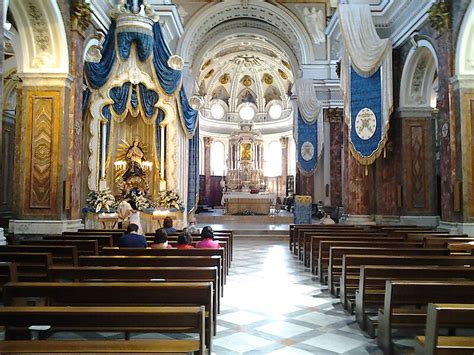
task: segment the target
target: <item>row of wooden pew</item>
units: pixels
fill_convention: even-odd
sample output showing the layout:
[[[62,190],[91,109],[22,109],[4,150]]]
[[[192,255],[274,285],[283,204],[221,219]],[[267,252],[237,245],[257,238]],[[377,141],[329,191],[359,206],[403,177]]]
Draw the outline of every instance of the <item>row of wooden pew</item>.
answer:
[[[474,337],[439,336],[439,329],[474,328],[474,320],[466,321],[467,318],[453,316],[452,323],[441,322],[438,327],[433,323],[436,316],[427,317],[427,309],[438,309],[436,304],[451,304],[442,306],[443,318],[445,313],[469,314],[474,294],[474,258],[471,246],[473,239],[466,235],[457,235],[414,226],[355,226],[295,225],[290,227],[289,248],[318,278],[322,285],[328,285],[328,291],[335,297],[339,297],[343,307],[350,313],[355,313],[357,324],[372,337],[377,337],[378,344],[385,354],[391,354],[400,349],[393,340],[393,333],[398,330],[420,331],[426,327],[426,336],[416,338],[416,348],[419,353],[437,353],[447,345],[451,351],[466,351],[474,353]]]
[[[212,353],[212,336],[216,334],[216,321],[227,273],[231,264],[233,239],[232,231],[216,232],[221,249],[136,249],[118,248],[114,246],[121,234],[116,231],[83,230],[58,236],[41,236],[33,239],[11,240],[19,244],[0,247],[0,282],[2,289],[4,307],[0,308],[0,325],[6,328],[5,341],[0,342],[0,353],[61,353],[118,351],[132,353],[190,353]],[[99,341],[49,340],[50,335],[64,331],[123,332],[125,339],[130,339],[130,333],[185,333],[182,339],[118,341],[110,340]],[[36,332],[41,340],[30,340]],[[170,236],[171,243],[177,238]]]

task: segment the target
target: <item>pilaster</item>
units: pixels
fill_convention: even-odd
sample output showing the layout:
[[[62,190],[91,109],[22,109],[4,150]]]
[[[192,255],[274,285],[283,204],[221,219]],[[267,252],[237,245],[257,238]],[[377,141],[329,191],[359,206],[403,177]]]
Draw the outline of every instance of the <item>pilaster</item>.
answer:
[[[330,206],[342,206],[342,159],[343,131],[343,108],[328,108],[325,112],[325,117],[329,123],[330,131],[329,150],[330,160],[329,158],[330,180]]]
[[[205,180],[204,193],[208,201],[210,200],[211,186],[211,170],[210,165],[211,151],[210,153],[212,143],[213,141],[213,137],[203,137],[204,143],[204,168]]]
[[[289,137],[281,137],[280,139],[282,155],[282,160],[281,158],[282,164],[282,172],[281,187],[280,191],[286,191],[287,178],[288,174],[288,147]]]

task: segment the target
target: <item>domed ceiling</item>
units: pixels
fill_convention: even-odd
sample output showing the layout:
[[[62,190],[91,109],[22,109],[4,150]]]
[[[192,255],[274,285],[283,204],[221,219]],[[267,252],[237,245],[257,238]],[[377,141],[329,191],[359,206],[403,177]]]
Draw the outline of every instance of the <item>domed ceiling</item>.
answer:
[[[199,93],[204,99],[204,107],[201,111],[202,119],[200,124],[213,130],[226,128],[231,130],[235,128],[240,121],[252,120],[259,129],[286,130],[292,125],[292,114],[289,99],[291,87],[294,80],[288,57],[278,48],[264,38],[258,36],[238,35],[233,35],[222,40],[204,55],[200,63],[198,79],[199,87]]]

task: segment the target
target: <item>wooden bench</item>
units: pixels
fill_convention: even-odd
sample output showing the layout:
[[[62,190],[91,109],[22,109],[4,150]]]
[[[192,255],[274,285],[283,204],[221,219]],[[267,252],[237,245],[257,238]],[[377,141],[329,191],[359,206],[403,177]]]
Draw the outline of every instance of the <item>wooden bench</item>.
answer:
[[[461,243],[474,241],[474,239],[473,238],[463,237],[440,237],[428,236],[430,237],[425,237],[423,240],[425,247],[439,247],[446,248],[448,244],[453,243]]]
[[[381,241],[403,242],[405,240],[400,237],[389,237],[383,234],[367,235],[368,234],[360,235],[352,235],[335,235],[313,236],[311,238],[310,263],[311,270],[313,274],[317,275],[318,273],[319,244],[322,241]]]
[[[378,311],[378,344],[384,353],[389,355],[393,353],[394,348],[392,340],[392,331],[396,329],[423,329],[426,323],[426,308],[429,303],[470,303],[474,298],[474,281],[391,281],[386,281],[384,307]]]
[[[17,267],[17,276],[19,281],[43,281],[47,280],[47,269],[53,265],[51,253],[37,253],[15,252],[0,252],[0,262],[8,262],[15,263]]]
[[[214,291],[214,304],[216,305],[218,314],[220,311],[220,298],[222,294],[217,267],[119,267],[115,266],[107,267],[102,266],[98,267],[91,266],[71,267],[53,267],[49,267],[49,280],[62,282],[66,281],[85,282],[124,282],[129,281],[134,282],[157,281],[188,282],[199,281],[212,282]]]
[[[58,236],[48,235],[43,236],[43,240],[54,240],[58,241],[77,240],[97,240],[99,251],[104,247],[114,247],[114,242],[113,237],[109,235],[66,235]]]
[[[79,239],[73,240],[32,240],[26,239],[21,241],[20,240],[20,245],[33,245],[52,246],[56,245],[71,246],[76,246],[78,256],[83,255],[98,255],[99,251],[98,246],[98,240],[86,240],[88,239],[83,240]]]
[[[53,264],[77,266],[78,264],[78,257],[77,248],[74,246],[67,246],[53,245],[49,246],[41,245],[4,245],[0,247],[0,253],[9,253],[13,252],[28,253],[51,253],[52,257]]]
[[[112,246],[118,245],[118,241],[123,234],[123,232],[118,230],[114,230],[112,231],[108,230],[106,231],[102,231],[90,232],[86,231],[68,232],[63,232],[62,235],[63,236],[73,237],[76,236],[80,238],[93,239],[98,236],[108,236],[112,237]],[[88,237],[93,237],[91,238],[86,238]]]
[[[93,282],[89,283],[75,282],[12,282],[4,285],[4,305],[9,306],[21,305],[24,298],[35,297],[46,298],[46,305],[57,306],[204,306],[206,311],[206,319],[205,338],[210,354],[212,342],[212,333],[216,331],[214,320],[213,288],[211,282],[138,282],[134,283],[126,282],[117,282],[103,283]]]
[[[325,240],[319,242],[318,263],[318,276],[321,283],[325,284],[327,283],[328,271],[331,265],[330,261],[331,251],[332,247],[351,248],[373,248],[378,248],[382,249],[387,248],[392,249],[396,248],[401,249],[422,249],[424,243],[420,242],[412,242],[390,241],[368,240],[346,240],[342,241],[332,240],[323,241]],[[335,258],[339,257],[341,261],[340,266],[342,263],[342,254],[333,255],[333,265],[335,265]],[[447,249],[445,254],[448,254]]]
[[[4,285],[9,282],[14,282],[18,281],[18,277],[17,264],[9,262],[0,262],[0,295],[4,294],[3,293],[3,285]]]
[[[425,336],[420,336],[416,337],[415,350],[416,354],[421,355],[449,354],[472,355],[474,352],[474,337],[458,336],[439,336],[439,332],[440,328],[449,328],[451,332],[455,328],[474,328],[474,304],[435,304],[429,303],[427,311],[427,315],[425,331]]]
[[[474,254],[474,241],[469,241],[471,242],[465,242],[457,243],[459,242],[452,243],[448,243],[447,247],[451,252],[458,253],[462,252],[460,253]]]
[[[355,292],[359,286],[360,278],[360,267],[363,265],[383,265],[406,266],[474,266],[474,257],[466,256],[450,256],[428,255],[405,255],[401,254],[397,255],[370,255],[368,253],[359,254],[358,256],[355,251],[348,254],[343,254],[342,268],[340,282],[340,295],[341,301],[345,300],[344,306],[348,309],[352,309],[355,298]],[[420,251],[426,249],[419,249]]]
[[[228,264],[224,252],[224,248],[216,249],[203,249],[199,248],[189,249],[158,249],[126,248],[102,248],[102,255],[108,255],[112,256],[115,255],[138,256],[145,256],[149,255],[158,256],[217,256],[221,257],[222,262],[222,266],[227,276],[228,272]]]
[[[351,287],[341,282],[342,277],[343,261],[344,255],[378,255],[383,256],[387,255],[406,256],[449,256],[449,250],[436,248],[435,249],[429,248],[416,247],[412,245],[407,245],[396,243],[389,245],[384,245],[381,243],[374,243],[374,247],[348,246],[339,246],[331,247],[329,256],[328,275],[328,283],[335,297],[338,297],[341,293],[341,301],[348,298]]]
[[[388,266],[380,265],[375,266],[371,265],[363,265],[360,269],[360,275],[359,286],[355,293],[355,307],[356,321],[362,330],[366,330],[371,337],[375,337],[375,332],[378,320],[370,318],[377,314],[378,309],[383,305],[385,294],[385,286],[387,280],[398,280],[402,279],[411,280],[430,280],[443,279],[474,280],[474,267],[452,266],[400,266],[392,265]]]
[[[37,306],[35,307],[6,307],[0,308],[0,325],[6,326],[5,339],[10,340],[22,338],[29,335],[28,327],[38,325],[44,325],[50,328],[44,332],[48,335],[58,332],[70,331],[79,332],[91,331],[104,332],[125,332],[128,339],[128,333],[164,333],[164,332],[197,334],[199,338],[183,340],[182,346],[187,346],[188,351],[196,351],[204,355],[205,346],[204,337],[205,333],[204,329],[205,311],[203,306],[199,307],[72,307],[45,307]],[[9,347],[15,347],[16,341],[8,341]],[[4,342],[0,342],[0,351],[4,349]],[[165,340],[161,345],[166,346]],[[88,343],[87,339],[82,343]],[[139,340],[130,342],[142,342]],[[170,345],[174,346],[174,341]],[[20,342],[17,346],[24,343]]]

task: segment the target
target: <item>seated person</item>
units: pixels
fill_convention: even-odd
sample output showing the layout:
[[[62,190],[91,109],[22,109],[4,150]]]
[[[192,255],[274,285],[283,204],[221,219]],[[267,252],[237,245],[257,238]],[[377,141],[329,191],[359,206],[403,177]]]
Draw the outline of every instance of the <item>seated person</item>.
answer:
[[[118,247],[135,248],[147,248],[147,243],[146,238],[142,235],[138,233],[139,227],[137,224],[132,223],[128,225],[125,235],[121,236],[118,242]]]
[[[219,243],[213,240],[214,238],[214,234],[212,229],[210,226],[206,226],[202,229],[201,234],[201,241],[200,241],[196,244],[196,248],[201,248],[216,249],[220,248],[220,247]]]
[[[189,224],[187,228],[188,232],[191,234],[195,234],[200,233],[199,229],[196,226],[196,219],[193,217],[194,218],[190,219]]]
[[[180,234],[178,237],[176,249],[189,249],[194,248],[191,244],[192,238],[190,232],[185,228]]]
[[[166,216],[163,222],[163,229],[169,234],[178,232],[177,231],[173,226],[173,222],[172,218],[168,216],[167,218]]]
[[[165,229],[163,228],[159,228],[161,229],[156,230],[155,234],[154,243],[150,245],[151,248],[156,249],[163,249],[172,248],[172,246],[168,244],[168,235]]]
[[[324,213],[323,217],[320,221],[320,224],[335,224],[335,221],[326,213]]]

